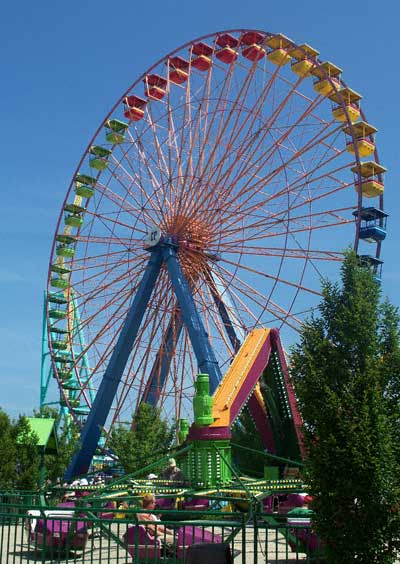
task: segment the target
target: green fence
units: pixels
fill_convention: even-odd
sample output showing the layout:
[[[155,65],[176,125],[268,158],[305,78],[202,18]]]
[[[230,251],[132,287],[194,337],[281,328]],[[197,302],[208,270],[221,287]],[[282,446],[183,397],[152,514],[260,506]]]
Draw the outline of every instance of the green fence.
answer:
[[[14,503],[11,495],[0,504],[0,564],[75,562],[88,564],[107,563],[185,563],[193,544],[208,543],[212,552],[216,545],[227,544],[236,564],[269,563],[281,564],[295,562],[318,562],[314,535],[308,526],[278,522],[278,515],[257,513],[223,513],[215,511],[198,512],[195,520],[193,512],[171,511],[158,512],[162,520],[151,522],[138,520],[138,510],[125,510],[124,518],[117,518],[121,510],[106,510],[102,507],[59,508],[39,505],[37,499],[32,498],[33,503]],[[211,555],[205,564],[213,564]]]

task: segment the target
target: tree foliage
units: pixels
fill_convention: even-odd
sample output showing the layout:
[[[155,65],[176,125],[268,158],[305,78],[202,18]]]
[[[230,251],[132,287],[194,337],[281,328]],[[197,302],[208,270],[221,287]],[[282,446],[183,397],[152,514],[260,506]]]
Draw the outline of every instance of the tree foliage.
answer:
[[[156,461],[171,447],[175,434],[175,424],[169,424],[166,420],[161,418],[160,411],[148,404],[142,403],[139,408],[136,415],[133,418],[130,427],[120,425],[112,430],[108,446],[118,458],[121,465],[126,473],[132,473]]]
[[[38,436],[31,429],[25,416],[19,416],[18,421],[13,425],[12,434],[16,447],[15,474],[14,487],[19,490],[32,490],[36,489],[39,482],[40,474],[40,459],[37,446],[38,442]]]
[[[4,411],[0,410],[0,458],[1,462],[0,467],[0,489],[8,489],[14,487],[16,452],[16,446],[13,433],[12,431],[13,425],[8,415]]]
[[[4,411],[0,410],[0,489],[21,489],[30,490],[36,488],[39,475],[39,456],[36,446],[38,441],[38,437],[32,433],[28,423],[24,416],[20,416],[17,421],[13,421]]]
[[[16,421],[10,419],[7,413],[0,409],[0,490],[11,489],[34,490],[39,486],[40,476],[40,455],[37,447],[38,437],[32,430],[25,416],[20,415]],[[37,417],[55,418],[58,438],[58,454],[45,454],[45,461],[46,477],[53,481],[62,477],[65,470],[70,461],[73,452],[78,440],[78,428],[71,422],[68,426],[61,423],[61,415],[56,409],[46,406],[34,414]]]
[[[232,454],[233,462],[241,472],[249,475],[259,477],[264,475],[264,467],[267,463],[268,459],[263,455],[264,447],[259,433],[249,412],[246,408],[242,413],[239,419],[235,423],[232,428]],[[248,451],[243,450],[239,447],[249,447],[255,450],[250,455]]]
[[[400,374],[399,319],[396,309],[387,302],[380,303],[380,288],[369,269],[360,266],[355,255],[349,252],[342,268],[341,284],[324,281],[323,296],[318,315],[313,316],[304,326],[299,343],[292,351],[292,374],[304,423],[305,444],[308,449],[307,470],[311,493],[314,497],[315,526],[324,542],[327,559],[330,563],[345,563],[356,562],[368,564],[393,562],[399,530],[399,419]]]

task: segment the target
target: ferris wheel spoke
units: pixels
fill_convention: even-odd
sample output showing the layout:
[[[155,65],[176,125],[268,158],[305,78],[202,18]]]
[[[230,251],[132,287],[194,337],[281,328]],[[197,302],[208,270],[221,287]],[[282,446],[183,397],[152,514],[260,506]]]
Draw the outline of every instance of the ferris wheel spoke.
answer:
[[[155,158],[156,167],[159,172],[160,177],[156,184],[156,188],[161,190],[162,183],[161,180],[163,175],[167,180],[169,175],[169,171],[168,166],[164,152],[158,136],[157,129],[157,123],[155,118],[153,115],[153,108],[151,104],[148,110],[148,116],[150,128],[152,133],[152,137],[156,151],[156,160]],[[142,153],[143,155],[143,149],[141,149]],[[148,159],[146,159],[147,164]],[[161,201],[160,206],[161,208]]]
[[[230,294],[234,299],[238,309],[240,308],[242,315],[246,315],[250,321],[250,327],[252,324],[257,325],[259,320],[257,316],[249,306],[250,305],[255,302],[251,295],[244,294],[241,290],[237,291],[237,283],[232,284],[233,278],[232,273],[222,267],[218,264],[218,272],[219,276],[222,280],[226,280],[226,284],[229,284],[229,290]],[[249,325],[243,324],[243,327],[247,332]],[[246,304],[244,299],[248,300]]]
[[[105,323],[102,329],[98,330],[94,338],[88,341],[87,345],[75,359],[75,363],[79,363],[85,354],[92,350],[94,348],[96,350],[97,362],[93,362],[91,374],[88,380],[90,383],[95,382],[100,372],[102,375],[101,367],[103,367],[110,357],[112,353],[115,343],[114,336],[108,332],[115,327],[118,333],[121,329],[125,320],[125,310],[121,313],[122,306],[120,306],[114,314],[114,318],[110,327]],[[107,344],[103,345],[101,339],[106,336],[110,337]]]
[[[125,198],[123,198],[119,195],[110,189],[110,187],[98,182],[97,187],[99,194],[113,203],[116,207],[115,214],[119,212],[121,207],[125,212],[130,213],[133,217],[137,214],[139,214],[143,211],[141,207],[136,207],[128,203]]]
[[[295,205],[291,205],[269,216],[266,221],[264,220],[258,221],[253,224],[248,224],[249,228],[266,226],[270,225],[271,220],[278,218],[283,215],[284,216],[289,216],[289,211],[293,212],[294,211],[307,206],[311,207],[312,204],[325,198],[329,197],[342,191],[350,186],[349,184],[337,187],[327,192],[322,193],[309,198],[304,200],[300,203]],[[330,209],[321,211],[322,215],[323,213],[330,215],[336,210],[328,210]],[[343,211],[347,209],[349,210],[355,210],[353,206],[343,209]],[[284,217],[280,219],[283,221]]]
[[[182,403],[191,404],[192,400],[194,385],[194,376],[198,372],[193,362],[193,356],[191,348],[190,340],[186,331],[184,329],[180,345],[174,357],[174,364],[172,368],[173,373],[172,384],[166,380],[160,395],[158,404],[158,408],[170,411],[171,395],[174,400],[175,411],[174,416],[177,421],[182,417]],[[178,381],[178,374],[180,370],[180,389],[175,393],[176,388],[174,383]],[[185,358],[185,363],[180,360]]]
[[[125,247],[129,252],[132,248],[132,243],[135,243],[135,238],[127,239],[124,237],[119,237],[115,232],[116,225],[110,225],[110,222],[105,222],[95,212],[91,214],[89,224],[85,224],[85,228],[79,235],[79,240],[85,243],[85,252],[88,252],[89,245],[92,241],[98,243],[104,243],[105,247],[110,251],[111,246],[117,244],[120,246]],[[110,235],[106,239],[103,237],[95,237],[97,236],[92,234],[94,229],[97,234],[99,231],[99,226],[102,231],[106,230]]]
[[[247,241],[253,241],[276,237],[280,237],[294,234],[295,233],[303,233],[317,231],[321,229],[325,229],[330,228],[337,227],[341,225],[353,224],[355,220],[347,220],[337,221],[332,223],[319,225],[310,225],[295,229],[287,229],[283,231],[275,232],[264,234],[251,236],[247,237]],[[237,242],[240,243],[240,240]]]
[[[213,165],[218,153],[218,149],[223,142],[223,137],[229,126],[234,130],[241,117],[242,108],[238,101],[243,97],[246,97],[251,84],[251,80],[255,71],[255,67],[251,67],[248,71],[247,75],[241,86],[231,107],[228,112],[226,109],[226,91],[220,91],[224,95],[221,109],[219,109],[221,101],[221,95],[218,101],[211,120],[208,126],[207,135],[205,132],[203,146],[208,146],[211,132],[211,128],[214,124],[215,115],[220,114],[217,130],[213,144],[213,148],[208,155],[201,172],[202,186],[202,192],[206,194],[204,200],[209,200],[210,196],[214,193],[213,189],[208,190],[210,179],[213,173]],[[197,187],[197,180],[194,184],[192,180],[192,183],[188,195],[189,197],[193,189]],[[225,118],[225,111],[227,111],[227,117]],[[232,68],[229,72],[233,72]]]
[[[138,253],[135,247],[128,248],[124,248],[120,250],[111,250],[113,243],[107,246],[109,247],[108,252],[101,252],[101,254],[91,254],[84,257],[74,257],[73,266],[79,268],[81,264],[89,268],[105,266],[110,263],[110,259],[112,259],[112,264],[116,265],[120,263],[125,265],[128,260],[134,262],[138,260],[142,260],[143,255]],[[99,262],[99,259],[106,259],[106,262],[103,264]],[[97,246],[92,252],[96,252]]]
[[[131,293],[128,290],[125,294],[121,293],[107,304],[108,307],[113,307],[114,320],[110,323],[108,319],[102,319],[102,314],[104,317],[105,308],[98,310],[89,317],[85,318],[80,324],[78,329],[79,331],[91,324],[92,332],[94,335],[92,341],[99,342],[102,337],[112,331],[115,326],[120,328],[127,311],[127,304],[131,297]],[[90,348],[90,342],[88,342],[86,349],[82,349],[81,356],[83,356]],[[96,331],[92,330],[96,327]]]
[[[175,165],[169,170],[169,174],[177,179],[177,185],[174,196],[174,200],[179,202],[179,199],[183,191],[179,189],[179,185],[182,183],[183,175],[183,166],[182,157],[183,159],[182,142],[185,131],[184,124],[188,106],[188,96],[190,81],[189,79],[186,86],[185,95],[186,102],[183,107],[183,114],[181,118],[181,125],[180,144],[178,140],[178,132],[175,125],[174,114],[173,110],[170,104],[170,99],[168,99],[168,118],[170,126],[169,134],[171,135],[170,141],[175,151]]]
[[[273,157],[274,153],[283,141],[288,138],[293,130],[301,125],[301,123],[323,100],[316,99],[304,110],[301,116],[282,134],[280,139],[273,145],[267,145],[265,152],[258,156],[253,160],[252,156],[257,155],[257,151],[264,142],[272,127],[274,122],[280,113],[276,111],[266,122],[262,128],[264,133],[249,141],[245,145],[238,153],[240,159],[244,166],[235,173],[235,183],[239,182],[246,176],[254,177],[258,175],[266,165],[268,161]],[[220,180],[224,182],[229,179],[224,177]],[[258,140],[256,146],[253,145],[254,140]],[[248,187],[245,182],[244,188]]]
[[[293,156],[276,168],[271,171],[267,176],[258,180],[252,187],[253,190],[264,183],[268,183],[282,171],[288,167],[292,163],[301,156],[302,158],[307,151],[316,147],[315,139],[312,144],[308,144],[302,148]],[[314,165],[307,173],[302,176],[303,177],[311,178],[315,172],[334,160],[337,159],[344,154],[344,148],[343,150],[334,152],[328,158],[323,161],[321,156],[318,161]],[[338,133],[337,131],[330,131],[326,138]],[[323,142],[321,138],[317,140],[319,145]],[[348,163],[340,168],[342,169],[348,167]]]
[[[103,245],[116,245],[126,247],[125,251],[130,252],[133,248],[137,248],[138,245],[143,243],[143,239],[131,238],[115,237],[107,236],[109,237],[102,236],[88,235],[84,235],[83,236],[81,232],[76,238],[78,242],[83,244],[90,245],[94,244]]]
[[[131,230],[132,226],[124,222],[112,217],[110,217],[102,213],[98,213],[94,214],[93,213],[94,218],[102,221],[103,225],[107,224],[122,227]],[[87,216],[91,216],[93,214],[91,212],[87,212]]]
[[[291,215],[288,213],[295,208],[288,208],[270,216],[265,219],[259,219],[255,217],[253,222],[247,223],[244,227],[238,226],[224,230],[224,235],[228,236],[226,242],[222,241],[219,243],[220,247],[234,251],[237,241],[235,235],[245,232],[247,241],[249,237],[262,239],[266,236],[267,230],[271,229],[284,223],[288,226],[291,222],[295,224],[304,220],[309,222],[317,218],[323,220],[325,219],[331,221],[332,217],[341,221],[350,221],[346,218],[338,214],[347,211],[355,209],[352,207],[333,209],[312,212],[310,207],[310,212],[306,214],[297,216]],[[251,232],[257,230],[252,237]],[[304,205],[309,202],[305,202]]]
[[[263,189],[267,185],[284,170],[297,158],[304,155],[306,151],[311,149],[316,146],[317,142],[315,136],[310,142],[299,151],[297,157],[292,157],[271,171],[265,176],[257,179],[257,181],[250,185],[247,181],[237,194],[235,194],[235,199],[227,199],[223,206],[225,211],[231,208],[236,199],[239,203],[231,210],[231,215],[236,214],[239,206],[241,207],[251,200],[253,194]],[[311,177],[317,170],[331,161],[339,157],[342,153],[334,153],[330,159],[318,164],[311,170],[301,176],[300,179],[296,178],[293,184],[296,188],[300,188],[299,181],[304,180],[303,187],[312,181]],[[260,207],[268,204],[270,200],[286,194],[291,185],[288,186],[262,200],[257,201],[252,207]],[[347,169],[347,164],[335,171]],[[329,132],[326,136],[331,136],[333,132]],[[326,176],[324,174],[322,178]]]
[[[263,176],[259,176],[262,171],[270,161],[272,161],[279,149],[290,136],[295,127],[300,127],[302,122],[307,116],[307,110],[298,119],[295,123],[288,127],[281,137],[267,147],[266,151],[259,156],[254,163],[250,159],[250,167],[248,159],[246,163],[246,168],[239,172],[238,180],[242,180],[246,175],[249,179],[243,183],[242,192],[245,193],[268,183],[272,178],[308,152],[318,147],[327,139],[337,134],[340,129],[338,126],[331,130],[332,123],[323,123],[316,133],[286,161],[282,162],[279,166],[273,169],[267,174]],[[250,184],[253,177],[257,178],[256,183]],[[254,170],[254,174],[247,174]]]
[[[261,95],[256,100],[252,108],[247,112],[247,116],[243,121],[239,128],[235,126],[239,120],[242,105],[240,108],[235,125],[232,129],[232,133],[230,138],[227,143],[228,148],[233,147],[238,138],[241,142],[239,148],[235,150],[238,159],[242,159],[245,163],[248,156],[256,140],[258,147],[262,141],[271,129],[292,95],[295,93],[298,85],[302,79],[300,78],[292,85],[290,90],[287,94],[275,109],[273,113],[263,125],[259,125],[256,132],[250,135],[256,121],[259,120],[262,108],[270,92],[275,79],[279,71],[279,67],[277,67],[276,72],[271,75],[269,81],[261,91]],[[234,168],[234,161],[221,177],[223,166],[229,153],[227,151],[214,171],[214,176],[217,172],[217,177],[214,183],[224,182],[229,178]],[[241,135],[251,116],[252,118],[247,135]],[[244,141],[248,139],[246,149],[243,148]],[[264,129],[264,134],[260,136],[260,132]]]
[[[217,145],[218,135],[216,138],[216,142],[205,163],[205,157],[208,153],[209,149],[208,142],[211,130],[219,116],[220,121],[221,123],[223,113],[224,113],[227,101],[227,94],[230,90],[233,73],[233,65],[230,66],[222,82],[219,86],[219,94],[214,103],[212,115],[210,120],[204,120],[203,133],[202,138],[200,143],[199,154],[197,159],[197,163],[194,169],[193,178],[203,178],[207,167],[207,164],[213,156],[217,150]]]
[[[101,263],[97,261],[90,265],[92,257],[86,257],[83,264],[79,265],[78,258],[74,263],[74,267],[75,272],[84,271],[88,271],[96,269],[104,269],[108,271],[113,269],[117,267],[121,267],[128,264],[133,261],[130,257],[122,259],[123,258],[117,258],[113,261],[106,257],[107,258],[106,262]],[[104,274],[103,270],[94,275],[95,276],[103,275]]]
[[[153,219],[151,214],[158,216],[158,209],[153,204],[151,199],[146,193],[146,196],[141,202],[130,189],[117,172],[121,167],[117,161],[116,166],[114,170],[110,170],[112,177],[125,192],[125,196],[121,197],[109,188],[108,186],[100,185],[100,193],[119,207],[119,211],[123,210],[137,217],[145,216],[149,220]],[[142,182],[139,177],[138,181],[132,182],[135,187],[139,189],[139,193],[143,196],[143,191],[141,187]],[[126,203],[126,199],[129,196],[136,205],[136,207]]]
[[[215,159],[217,155],[217,150],[223,141],[225,134],[229,137],[225,142],[228,149],[233,145],[232,137],[237,128],[242,116],[244,109],[244,104],[251,86],[251,82],[255,72],[256,68],[253,64],[248,71],[245,79],[242,83],[225,120],[225,104],[220,118],[214,145],[214,149],[209,156],[207,163],[203,170],[202,178],[206,187],[210,182],[215,170],[219,168],[220,164],[214,166]],[[224,153],[220,162],[224,163],[227,155],[230,151]],[[265,96],[267,96],[269,90],[267,85],[265,89]],[[229,127],[232,130],[229,136]],[[259,111],[256,115],[257,118]]]
[[[104,312],[117,304],[122,300],[122,303],[118,306],[118,310],[122,308],[127,301],[131,298],[133,291],[131,287],[131,281],[129,278],[125,285],[117,292],[115,292],[103,298],[105,301],[103,307],[97,309],[93,311],[83,319],[80,321],[79,330],[83,330],[88,326],[95,323],[101,317]],[[82,296],[87,301],[81,300],[81,304],[83,304],[83,311],[85,308],[85,304],[92,300],[93,300],[93,293],[90,293],[88,297]],[[110,288],[111,284],[110,282],[105,286],[96,290],[96,294],[104,295],[104,288]],[[120,276],[118,282],[122,281],[128,276],[125,274]],[[104,323],[103,329],[107,330],[107,320]]]
[[[240,312],[235,311],[229,291],[229,287],[225,282],[220,272],[216,272],[210,266],[205,273],[205,279],[215,305],[221,318],[225,329],[229,336],[231,347],[236,351],[240,347],[240,343],[244,338],[244,334],[246,327],[244,322],[239,313]]]
[[[335,251],[306,249],[300,248],[278,247],[260,247],[245,245],[242,250],[238,250],[234,247],[228,250],[230,254],[242,254],[260,256],[284,256],[289,259],[293,258],[298,259],[321,260],[324,261],[329,260],[341,262],[343,261],[343,252]]]
[[[189,145],[187,153],[187,161],[186,168],[183,175],[182,195],[188,191],[187,184],[188,177],[194,178],[195,174],[193,165],[194,155],[194,151],[198,142],[200,141],[201,127],[201,119],[206,122],[208,117],[208,109],[210,101],[211,73],[211,66],[203,85],[202,93],[199,100],[194,96],[192,95],[193,104],[196,103],[197,107],[195,114],[196,116],[194,126],[194,131],[192,128],[192,121],[190,118],[188,130]],[[187,202],[187,198],[183,198],[178,208],[178,214],[183,209]],[[190,111],[195,110],[190,103]],[[184,148],[182,144],[181,148],[182,152]]]
[[[140,171],[143,168],[139,165],[131,164],[131,160],[128,154],[125,156],[131,166],[132,170],[139,170],[138,182],[135,185],[141,194],[158,218],[163,206],[171,206],[170,202],[166,197],[165,191],[163,187],[162,175],[163,173],[168,175],[168,171],[164,173],[160,162],[165,162],[165,158],[160,146],[156,133],[156,125],[152,120],[150,126],[154,136],[157,140],[156,142],[157,156],[158,160],[155,160],[153,156],[147,154],[140,136],[136,140],[129,131],[131,144],[136,148],[139,158],[139,163],[143,163],[152,187],[151,192],[147,193],[144,187],[147,183],[143,178]],[[157,207],[154,206],[152,198],[155,198],[157,202]],[[159,197],[158,192],[162,193],[162,202]],[[153,118],[150,112],[148,116],[150,120]],[[154,172],[154,170],[158,171],[159,175]],[[142,201],[140,205],[144,206]]]
[[[74,289],[80,296],[82,298],[86,295],[93,297],[97,297],[97,295],[107,289],[126,278],[129,277],[129,273],[125,272],[125,271],[121,274],[115,275],[115,277],[111,278],[112,267],[111,267],[105,271],[104,269],[97,273],[91,275],[80,280],[76,280],[74,284]],[[101,286],[101,281],[97,280],[100,276],[103,281],[107,278],[107,283]],[[84,286],[87,287],[86,291],[79,289]],[[81,271],[85,272],[85,269],[81,269]],[[90,282],[93,286],[88,286]],[[109,277],[112,280],[108,281]]]
[[[221,258],[221,261],[232,266],[244,271],[249,272],[263,278],[271,279],[291,287],[298,288],[303,291],[317,296],[321,297],[321,292],[316,291],[310,288],[305,287],[301,285],[278,277],[264,272],[260,272],[253,268],[244,265],[238,262],[232,261],[226,258]]]
[[[123,153],[123,158],[127,160],[132,170],[137,174],[137,170],[141,170],[143,164],[153,188],[159,190],[163,184],[162,173],[168,179],[168,168],[165,163],[165,169],[159,164],[165,162],[165,158],[158,140],[156,131],[157,125],[153,120],[153,115],[150,111],[147,116],[148,117],[150,129],[154,138],[157,139],[156,145],[157,151],[157,160],[152,154],[148,154],[144,143],[145,133],[135,136],[133,136],[129,128],[128,132],[130,145]],[[149,194],[143,189],[143,179],[139,173],[137,187],[142,193],[143,198],[148,198]],[[134,148],[137,154],[137,160],[132,162],[130,147]]]
[[[230,226],[238,222],[237,217],[239,213],[242,214],[250,215],[268,206],[273,202],[282,197],[286,197],[291,193],[298,195],[303,189],[308,188],[312,185],[327,179],[326,173],[317,177],[311,178],[312,174],[322,166],[320,163],[310,172],[310,175],[304,174],[301,178],[297,178],[293,183],[287,185],[282,189],[277,192],[270,194],[266,194],[264,199],[260,199],[251,205],[251,196],[249,194],[244,202],[225,215],[226,220],[231,219]],[[336,186],[333,190],[320,194],[316,194],[312,196],[308,194],[304,201],[299,206],[303,205],[308,205],[313,202],[324,197],[330,196],[335,193],[348,187],[350,184],[343,184]],[[332,170],[331,174],[347,170],[348,166],[347,163],[337,168]],[[337,158],[337,155],[333,155],[330,160]],[[250,207],[246,207],[247,203],[250,203]]]
[[[290,309],[287,311],[274,302],[270,299],[266,300],[265,296],[256,290],[237,276],[230,283],[230,290],[235,298],[248,313],[251,313],[253,310],[249,308],[243,300],[246,299],[247,304],[252,304],[256,307],[258,311],[268,311],[275,319],[288,323],[291,328],[298,331],[300,327],[300,321],[297,317],[290,313]],[[253,315],[254,321],[258,324],[260,320],[260,314],[257,316]],[[230,276],[229,270],[221,269],[226,275]],[[287,321],[289,317],[290,321]]]
[[[145,389],[139,391],[141,396],[141,401],[147,401],[149,395],[154,389],[154,381],[156,381],[158,392],[155,396],[154,401],[156,405],[159,399],[158,395],[164,387],[166,378],[170,370],[171,362],[175,352],[177,343],[179,339],[183,326],[183,322],[179,307],[174,299],[174,305],[166,326],[166,315],[164,318],[164,324],[161,333],[161,342],[148,378],[145,384]]]
[[[122,250],[112,251],[108,253],[104,253],[92,255],[88,257],[80,257],[74,258],[74,266],[84,263],[88,262],[89,263],[92,261],[97,261],[98,259],[102,259],[112,257],[116,257],[116,258],[121,255],[126,255],[129,251],[130,253],[129,249],[120,249]]]
[[[239,277],[232,283],[238,290],[240,285],[245,288],[248,296],[252,298],[263,311],[266,309],[268,311],[281,321],[286,320],[290,318],[292,323],[291,327],[297,330],[300,328],[300,320],[296,316],[291,313],[291,306],[286,310],[273,301],[271,298],[273,291],[271,291],[269,296],[267,300],[265,299],[265,295],[253,288],[247,283]],[[255,300],[254,293],[259,299],[258,301]],[[299,288],[295,291],[298,292]]]
[[[80,280],[75,281],[74,286],[74,290],[79,293],[82,298],[86,293],[80,290],[80,286],[84,284],[86,285],[90,282],[96,283],[96,287],[93,293],[92,289],[87,290],[94,299],[98,292],[109,288],[116,283],[132,275],[132,272],[124,270],[122,273],[111,274],[115,268],[111,266],[106,269],[103,268],[100,272],[93,274],[89,277],[85,277]],[[132,267],[137,264],[140,271],[144,271],[147,261],[145,256],[142,257],[138,256],[132,259]],[[101,276],[103,280],[107,279],[107,283],[103,286],[99,286],[100,282],[95,279]]]
[[[196,96],[192,95],[191,90],[187,87],[187,102],[189,119],[187,128],[183,124],[181,138],[180,153],[186,155],[186,166],[184,171],[182,171],[181,188],[178,200],[178,205],[176,211],[177,215],[187,213],[188,207],[190,200],[191,188],[195,174],[193,167],[194,150],[197,143],[200,144],[200,137],[202,132],[201,125],[202,120],[204,123],[203,131],[207,131],[208,121],[208,110],[210,103],[211,67],[210,68],[202,89],[202,94],[200,102],[198,102]],[[192,111],[194,109],[190,100],[194,100],[193,104],[198,104],[195,112],[196,118],[195,117],[194,133],[192,130]],[[204,164],[204,155],[197,161],[202,171]],[[186,150],[187,138],[189,146]],[[184,134],[187,129],[186,136]]]
[[[232,216],[242,215],[245,209],[247,213],[246,204],[254,199],[254,193],[260,196],[248,209],[250,211],[266,205],[271,199],[275,199],[280,196],[286,196],[289,191],[293,188],[299,189],[310,184],[313,180],[311,178],[314,172],[323,166],[327,166],[329,161],[327,160],[315,168],[315,170],[310,170],[307,174],[297,175],[296,180],[282,188],[278,192],[264,193],[264,186],[273,186],[273,181],[275,177],[279,181],[279,174],[281,174],[289,163],[283,163],[277,168],[270,172],[268,177],[258,178],[254,184],[244,186],[236,193],[233,192],[233,188],[229,189],[228,197],[219,209],[220,212],[225,212],[225,218]],[[332,160],[341,156],[335,153],[330,160]],[[347,165],[341,166],[339,170],[347,169]],[[321,178],[325,178],[326,174],[325,172]],[[301,179],[305,182],[300,183]]]
[[[160,398],[164,392],[166,383],[167,377],[171,370],[171,362],[173,362],[174,356],[182,325],[177,310],[176,302],[171,289],[168,307],[157,321],[155,326],[159,333],[158,345],[152,356],[152,365],[149,376],[146,380],[143,377],[138,394],[137,406],[142,402],[148,400],[149,392],[156,390],[154,395],[151,399],[151,404],[156,406],[160,402]],[[149,371],[145,370],[144,375]]]

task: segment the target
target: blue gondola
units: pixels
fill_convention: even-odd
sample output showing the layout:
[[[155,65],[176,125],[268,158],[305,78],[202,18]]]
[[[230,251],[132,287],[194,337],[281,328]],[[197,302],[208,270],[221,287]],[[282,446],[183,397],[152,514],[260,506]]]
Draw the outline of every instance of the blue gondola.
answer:
[[[361,218],[359,238],[369,242],[379,242],[385,239],[386,235],[386,227],[388,214],[379,209],[372,207],[361,208],[360,214]],[[352,213],[357,218],[359,213],[358,210]]]
[[[357,255],[361,265],[371,268],[374,274],[376,280],[380,285],[382,278],[382,270],[383,260],[373,256],[369,255]]]

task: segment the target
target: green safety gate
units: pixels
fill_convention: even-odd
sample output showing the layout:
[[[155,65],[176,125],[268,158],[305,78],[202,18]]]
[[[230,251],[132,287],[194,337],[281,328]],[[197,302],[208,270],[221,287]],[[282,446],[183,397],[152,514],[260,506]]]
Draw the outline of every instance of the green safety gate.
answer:
[[[145,510],[131,509],[109,509],[107,519],[104,515],[104,507],[88,507],[60,508],[40,504],[40,498],[31,492],[0,492],[0,562],[14,564],[29,562],[63,562],[67,563],[78,562],[87,564],[108,563],[112,564],[161,562],[171,564],[185,562],[191,544],[205,542],[211,544],[211,551],[216,544],[227,543],[234,558],[235,564],[246,564],[266,562],[280,564],[295,562],[322,562],[315,551],[311,554],[307,546],[313,535],[310,527],[302,525],[289,525],[284,521],[279,522],[276,515],[262,513],[255,505],[248,513],[236,512],[225,513],[220,511],[195,512],[174,510],[153,512],[162,518],[156,524],[138,520],[138,514]],[[160,529],[164,526],[173,532],[173,542],[166,543],[166,533]]]

